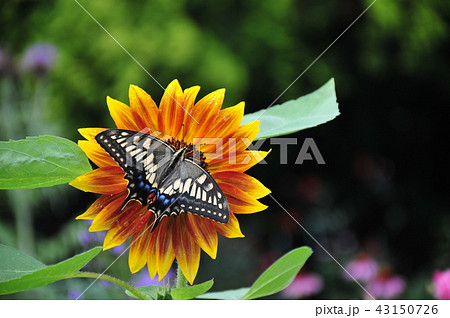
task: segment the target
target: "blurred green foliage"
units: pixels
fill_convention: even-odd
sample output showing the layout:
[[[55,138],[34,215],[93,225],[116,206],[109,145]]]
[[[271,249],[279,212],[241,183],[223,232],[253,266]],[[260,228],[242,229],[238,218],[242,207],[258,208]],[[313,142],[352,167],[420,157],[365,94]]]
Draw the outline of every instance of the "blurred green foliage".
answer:
[[[400,0],[377,1],[281,98],[280,102],[299,97],[323,85],[329,78],[334,77],[342,115],[336,121],[309,131],[296,134],[299,138],[314,137],[327,163],[325,167],[312,164],[280,166],[277,162],[278,149],[274,148],[267,166],[257,167],[251,171],[273,191],[275,197],[305,225],[342,262],[361,250],[369,250],[387,262],[413,286],[403,297],[410,298],[431,297],[425,286],[435,268],[450,267],[450,254],[448,184],[448,157],[442,153],[448,124],[441,114],[448,107],[450,2],[443,0],[414,1]],[[202,85],[200,96],[223,86],[227,89],[226,107],[246,100],[246,113],[268,107],[372,1],[331,0],[229,1],[95,1],[79,0],[82,4],[115,39],[164,87],[174,78],[178,78],[183,86]],[[107,113],[105,99],[107,95],[126,102],[129,83],[145,88],[159,102],[163,89],[137,65],[73,0],[9,0],[0,2],[0,49],[12,55],[16,62],[30,44],[40,41],[52,42],[59,51],[57,63],[48,80],[45,122],[35,128],[36,134],[48,134],[51,125],[58,125],[51,131],[74,140],[79,139],[76,128],[95,126],[113,127],[113,123]],[[198,282],[215,277],[217,290],[247,286],[262,270],[264,260],[278,256],[298,245],[309,244],[318,253],[308,269],[325,277],[325,287],[319,297],[332,298],[359,297],[358,287],[342,281],[338,266],[322,255],[298,228],[282,227],[288,222],[273,202],[267,199],[270,208],[261,214],[241,217],[245,240],[220,240],[218,260],[212,261],[203,255]],[[47,195],[47,200],[34,200],[37,259],[52,262],[84,249],[76,244],[80,224],[72,219],[91,203],[95,197],[72,190],[67,185]],[[0,243],[15,245],[15,217],[2,192],[0,196]],[[75,281],[49,286],[17,296],[27,298],[65,298],[60,291],[65,289],[82,290],[84,282]],[[12,77],[13,88],[23,96],[39,88],[36,79],[26,77],[17,70]],[[123,297],[95,285],[86,298]],[[114,270],[129,276],[124,256]],[[304,191],[318,188],[318,196]],[[243,282],[242,273],[253,273]]]

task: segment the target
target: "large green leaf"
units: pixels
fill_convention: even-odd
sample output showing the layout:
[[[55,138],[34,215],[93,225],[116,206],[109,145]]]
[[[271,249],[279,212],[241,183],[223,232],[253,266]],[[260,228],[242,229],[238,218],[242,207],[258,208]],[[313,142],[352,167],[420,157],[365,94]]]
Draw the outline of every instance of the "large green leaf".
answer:
[[[197,296],[197,298],[202,299],[208,299],[229,300],[237,300],[242,298],[250,289],[249,287],[244,287],[244,288],[215,292],[211,292],[203,294],[204,295]]]
[[[75,274],[99,253],[103,249],[100,247],[96,247],[88,251],[54,265],[47,266],[33,258],[24,254],[13,248],[0,244],[0,295],[13,293],[47,285],[60,280],[68,278]]]
[[[255,140],[284,135],[292,133],[322,124],[331,120],[338,116],[339,112],[335,89],[334,79],[330,79],[327,83],[317,90],[309,94],[294,100],[288,101],[280,105],[276,105],[244,116],[242,124],[248,123],[256,120],[260,120],[260,130]]]
[[[259,277],[244,296],[240,299],[254,299],[274,294],[286,288],[294,279],[312,253],[312,250],[308,247],[300,247],[289,252],[275,262],[266,270]]]
[[[180,288],[176,288],[171,291],[171,294],[174,300],[187,300],[195,298],[203,294],[209,290],[213,285],[214,284],[214,280],[210,280],[203,283],[195,285]]]
[[[216,299],[225,300],[248,299],[254,299],[274,294],[282,290],[290,284],[313,252],[309,247],[300,247],[289,252],[275,262],[266,270],[259,277],[251,287],[246,287],[238,289],[206,293],[196,297],[200,299]]]
[[[87,158],[83,152],[74,142],[60,137],[52,136],[40,136],[38,137],[28,137],[23,140],[0,142],[0,189],[22,189],[29,188],[46,187],[69,182],[92,169]]]

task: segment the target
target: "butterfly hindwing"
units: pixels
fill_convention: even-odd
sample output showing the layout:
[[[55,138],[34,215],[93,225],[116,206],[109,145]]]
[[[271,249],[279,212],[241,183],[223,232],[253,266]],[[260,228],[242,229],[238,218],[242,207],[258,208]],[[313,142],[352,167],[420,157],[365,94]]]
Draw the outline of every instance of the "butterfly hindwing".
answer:
[[[187,212],[205,217],[221,223],[227,223],[229,218],[229,209],[227,200],[222,191],[210,174],[194,162],[188,159],[184,159],[177,170],[172,171],[162,183],[160,189],[161,195],[164,195],[164,199],[169,201],[169,206],[165,211],[156,209],[157,216],[164,214],[168,215],[173,214],[179,214],[183,212]]]

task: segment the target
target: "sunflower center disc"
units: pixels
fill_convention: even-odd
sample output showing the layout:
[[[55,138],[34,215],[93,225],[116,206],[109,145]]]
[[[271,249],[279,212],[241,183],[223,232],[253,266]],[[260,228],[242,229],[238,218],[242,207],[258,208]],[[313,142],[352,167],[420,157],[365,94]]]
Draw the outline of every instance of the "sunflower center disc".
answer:
[[[195,147],[192,143],[188,143],[184,141],[175,139],[172,137],[166,142],[171,145],[177,150],[181,149],[182,148],[186,148],[187,150],[185,154],[185,157],[193,161],[200,166],[205,170],[208,171],[207,167],[208,167],[204,153],[197,149]]]

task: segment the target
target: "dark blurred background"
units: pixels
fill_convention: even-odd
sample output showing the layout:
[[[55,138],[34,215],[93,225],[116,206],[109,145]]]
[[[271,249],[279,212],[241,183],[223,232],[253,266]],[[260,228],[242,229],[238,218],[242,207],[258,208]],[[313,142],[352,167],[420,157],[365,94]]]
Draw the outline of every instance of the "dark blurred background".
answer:
[[[279,147],[266,140],[263,149],[274,149],[267,160],[269,164],[257,166],[249,171],[273,191],[273,195],[342,265],[369,258],[378,269],[371,279],[383,284],[393,277],[402,281],[397,291],[379,297],[412,299],[433,298],[431,280],[434,270],[450,268],[449,178],[447,128],[450,91],[449,0],[413,1],[379,0],[279,99],[279,103],[310,93],[334,77],[341,115],[329,123],[291,135],[298,138],[298,145],[289,146],[288,165],[279,165]],[[165,87],[175,77],[186,88],[197,84],[202,87],[201,96],[221,87],[227,88],[225,107],[245,100],[247,113],[267,107],[341,34],[372,1],[329,0],[233,1],[80,1],[82,5]],[[105,103],[106,95],[127,102],[128,84],[144,87],[158,102],[164,91],[72,0],[8,0],[0,2],[0,123],[1,140],[22,138],[26,135],[55,134],[75,141],[81,138],[76,131],[81,127],[114,127]],[[311,273],[320,282],[315,290],[297,298],[353,299],[367,297],[355,283],[344,278],[341,268],[269,197],[262,200],[270,207],[262,213],[239,216],[245,239],[220,239],[217,261],[203,253],[197,283],[215,277],[215,291],[248,286],[268,265],[289,250],[304,245],[312,247],[315,253],[302,272],[303,277]],[[44,190],[0,191],[0,243],[16,247],[46,263],[54,263],[100,243],[102,238],[87,232],[88,224],[73,219],[93,202],[94,196],[64,185]],[[2,298],[74,298],[88,285],[88,281],[72,280]],[[327,164],[306,161],[301,165],[294,164],[304,138],[313,138]],[[93,299],[126,297],[119,288],[97,282],[83,297]],[[107,272],[140,285],[146,273],[130,276],[125,255]],[[88,270],[103,271],[116,257],[114,252],[104,252]]]

